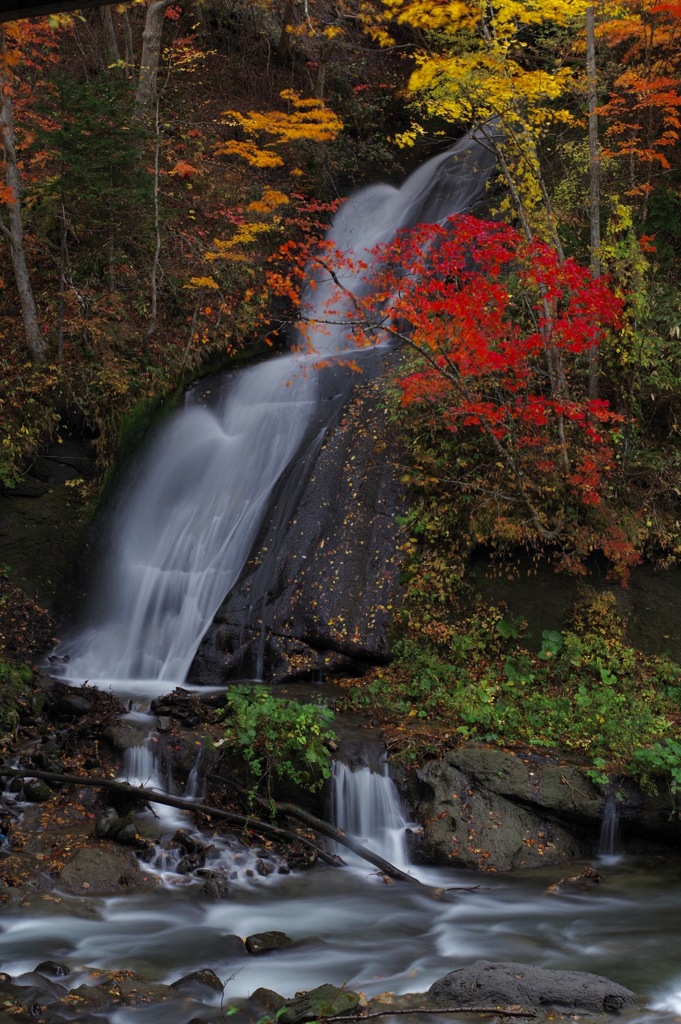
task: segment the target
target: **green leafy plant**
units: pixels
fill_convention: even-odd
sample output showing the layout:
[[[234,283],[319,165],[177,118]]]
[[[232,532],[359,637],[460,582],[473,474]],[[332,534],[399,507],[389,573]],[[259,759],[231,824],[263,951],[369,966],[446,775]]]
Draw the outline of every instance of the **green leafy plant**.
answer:
[[[234,685],[227,693],[225,709],[225,740],[239,750],[251,776],[258,781],[272,777],[317,791],[330,775],[328,743],[336,737],[329,727],[334,715],[330,709],[320,704],[302,703],[275,696],[262,686]]]
[[[636,751],[632,760],[632,770],[644,785],[655,790],[657,781],[662,777],[666,780],[672,795],[677,795],[681,790],[681,742],[668,738],[663,741],[658,741],[643,749]]]
[[[366,708],[395,730],[392,739],[395,752],[404,746],[408,758],[438,749],[438,735],[550,749],[585,759],[591,779],[606,785],[609,772],[631,771],[645,782],[654,780],[655,771],[671,780],[672,787],[681,786],[681,745],[668,740],[678,716],[681,668],[666,658],[647,656],[628,644],[612,593],[586,592],[574,611],[570,630],[543,630],[540,649],[535,653],[522,641],[522,627],[508,629],[509,619],[502,608],[478,601],[470,614],[453,621],[430,619],[419,629],[410,618],[411,633],[394,644],[395,662],[350,691],[353,706]],[[411,720],[414,728],[404,731],[404,717]]]
[[[26,665],[19,664],[0,658],[0,738],[16,728],[17,716],[17,700],[28,690],[33,679],[32,670]]]

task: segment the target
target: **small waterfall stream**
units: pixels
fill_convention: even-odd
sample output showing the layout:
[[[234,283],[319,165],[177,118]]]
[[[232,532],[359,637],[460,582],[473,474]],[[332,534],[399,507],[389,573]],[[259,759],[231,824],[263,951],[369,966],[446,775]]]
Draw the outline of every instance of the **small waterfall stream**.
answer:
[[[409,862],[406,840],[407,819],[402,808],[398,790],[389,774],[387,761],[383,760],[381,771],[374,771],[369,765],[351,766],[339,759],[334,761],[331,794],[331,815],[335,825],[348,834],[358,839],[370,849],[403,870],[409,870]],[[351,860],[347,850],[339,848],[338,852],[347,861]],[[366,862],[361,862],[362,869],[366,871]]]
[[[619,858],[619,803],[618,788],[617,784],[612,784],[604,802],[599,843],[599,857],[607,864],[615,864]]]

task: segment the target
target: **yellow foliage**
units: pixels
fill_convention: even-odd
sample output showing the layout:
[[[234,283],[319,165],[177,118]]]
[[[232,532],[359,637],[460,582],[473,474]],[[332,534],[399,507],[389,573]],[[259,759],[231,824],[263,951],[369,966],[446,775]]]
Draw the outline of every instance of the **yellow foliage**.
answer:
[[[537,145],[548,128],[558,123],[572,123],[572,113],[561,102],[573,74],[563,64],[564,53],[547,54],[544,65],[523,58],[526,42],[523,34],[527,26],[544,26],[549,32],[585,15],[589,0],[498,0],[492,5],[483,0],[383,0],[384,22],[371,21],[366,13],[370,33],[377,39],[377,32],[388,31],[390,24],[410,25],[425,34],[425,42],[415,55],[415,65],[408,88],[417,105],[428,115],[485,129],[504,158],[504,174],[512,176],[514,189],[528,215],[538,211],[533,221],[535,230],[545,235],[551,231],[543,213],[539,212],[543,202]],[[396,140],[404,145],[413,145],[418,129],[414,124]],[[498,125],[501,131],[490,130],[490,124]]]
[[[281,206],[289,203],[289,198],[282,192],[266,186],[263,192],[262,198],[249,204],[246,209],[249,211],[263,214],[267,214]]]
[[[263,168],[269,168],[282,166],[284,162],[280,156],[270,150],[262,149],[250,141],[241,142],[233,140],[218,145],[214,151],[219,155],[236,155],[246,160],[253,166]]]
[[[191,277],[189,283],[183,286],[184,288],[193,289],[199,289],[203,288],[218,289],[218,285],[214,279],[206,276],[207,277]]]
[[[234,260],[245,260],[244,256],[232,251],[237,247],[250,244],[261,234],[276,228],[276,223],[254,222],[252,223],[244,223],[239,226],[230,240],[214,239],[214,251],[206,253],[205,260],[212,261],[223,258]]]
[[[239,125],[248,135],[255,136],[261,135],[274,137],[273,144],[286,144],[294,141],[305,140],[321,142],[333,140],[343,128],[342,120],[320,100],[314,98],[302,99],[294,90],[288,89],[280,93],[282,99],[289,103],[293,109],[289,112],[277,111],[260,112],[250,110],[247,115],[236,111],[226,111],[225,115],[230,123]],[[232,146],[230,152],[237,152]]]

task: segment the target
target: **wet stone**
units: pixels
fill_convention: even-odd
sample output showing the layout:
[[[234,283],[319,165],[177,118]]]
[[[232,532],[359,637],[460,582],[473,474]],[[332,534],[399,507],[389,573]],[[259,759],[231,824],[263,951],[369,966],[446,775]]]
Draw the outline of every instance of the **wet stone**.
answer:
[[[205,856],[201,853],[188,855],[181,858],[176,865],[175,870],[178,874],[189,874],[203,867],[205,863]]]
[[[52,792],[45,782],[41,780],[29,780],[24,783],[22,795],[24,800],[31,803],[41,803],[50,800],[52,796]]]
[[[170,717],[162,715],[157,718],[157,731],[161,733],[167,733],[171,731],[172,725],[172,721]]]
[[[599,1014],[605,1012],[616,1013],[637,1003],[633,992],[604,977],[584,972],[545,969],[520,963],[497,963],[480,960],[469,966],[452,972],[432,984],[428,994],[428,1001],[435,1005],[493,1006],[511,1005],[531,1009],[551,1010],[569,1014]]]
[[[170,987],[183,992],[199,990],[203,988],[208,988],[219,993],[223,992],[224,986],[217,974],[211,968],[205,968],[193,972],[183,977],[172,983]]]
[[[35,1003],[50,1005],[59,1002],[67,993],[67,989],[36,972],[28,972],[14,978],[3,987],[3,995],[8,992],[22,1002],[24,1006]]]
[[[122,844],[134,844],[137,839],[137,830],[134,820],[134,813],[132,812],[121,818],[113,808],[107,808],[97,820],[95,827],[95,833],[99,839],[108,838]]]
[[[293,944],[293,940],[282,931],[273,930],[260,933],[254,933],[246,938],[245,943],[247,951],[252,955],[257,955],[278,949],[287,948]]]
[[[202,894],[212,899],[225,899],[229,897],[230,893],[230,888],[225,876],[217,873],[200,871],[196,873],[201,877],[205,879],[201,888]]]
[[[35,972],[45,975],[51,975],[54,977],[64,977],[70,974],[70,968],[66,965],[54,961],[48,960],[42,962],[35,967]]]
[[[97,820],[95,826],[95,833],[98,838],[106,838],[109,836],[113,826],[119,821],[118,813],[112,808],[107,808]]]
[[[57,697],[51,704],[51,711],[62,717],[73,718],[77,718],[82,717],[90,712],[92,708],[90,702],[83,696],[73,693],[67,692]]]
[[[261,1013],[276,1014],[286,1001],[285,998],[273,990],[261,987],[253,992],[250,998],[250,1003],[255,1005]]]
[[[219,942],[219,952],[222,957],[237,956],[247,956],[247,949],[243,939],[239,936],[232,934],[227,934],[220,937]]]
[[[181,847],[188,854],[206,853],[211,848],[208,844],[194,837],[184,830],[180,829],[173,834],[171,842]]]
[[[301,994],[294,999],[286,1002],[279,1013],[278,1020],[283,1024],[301,1024],[321,1018],[345,1014],[353,1012],[359,1004],[360,998],[358,994],[329,984],[325,984],[305,993]]]

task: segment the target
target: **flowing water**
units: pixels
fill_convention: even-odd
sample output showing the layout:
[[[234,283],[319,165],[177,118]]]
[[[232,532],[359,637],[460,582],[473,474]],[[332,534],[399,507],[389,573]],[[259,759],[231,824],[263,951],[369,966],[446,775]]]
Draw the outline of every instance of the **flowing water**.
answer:
[[[153,980],[171,982],[198,968],[211,967],[227,983],[226,1002],[249,994],[262,985],[287,995],[328,982],[371,993],[424,991],[437,977],[477,959],[526,962],[556,969],[581,969],[603,974],[636,990],[648,1007],[635,1013],[635,1020],[670,1022],[681,1012],[681,963],[677,954],[681,926],[681,864],[677,861],[647,863],[623,860],[607,869],[604,880],[595,888],[548,895],[545,888],[560,876],[560,868],[508,878],[433,868],[411,868],[425,885],[385,884],[368,866],[355,861],[346,868],[318,867],[310,871],[262,878],[242,875],[226,900],[210,901],[184,876],[172,874],[172,863],[160,864],[166,884],[160,889],[112,898],[61,897],[59,893],[30,899],[30,910],[4,911],[0,919],[0,968],[15,976],[31,969],[47,957],[70,966],[73,974],[59,981],[74,986],[83,980],[82,967],[130,968]],[[341,821],[355,822],[379,852],[399,858],[401,808],[388,776],[364,768],[338,770],[337,813]],[[295,941],[291,947],[257,958],[235,953],[228,937],[275,929],[284,931]],[[169,1004],[119,1011],[109,1018],[112,1024],[132,1024],[136,1021],[187,1024],[186,1004]],[[215,863],[239,864],[237,849],[217,850]]]
[[[201,895],[199,880],[175,873],[176,859],[161,852],[153,868],[164,880],[159,888],[108,899],[55,893],[31,896],[27,908],[4,909],[0,918],[0,969],[18,976],[47,958],[69,965],[73,973],[60,981],[74,987],[84,978],[83,966],[137,970],[151,980],[172,981],[198,968],[211,967],[226,982],[225,1003],[265,985],[287,995],[325,982],[373,993],[423,990],[444,973],[480,957],[602,973],[637,990],[647,1007],[637,1017],[671,1022],[681,1011],[681,862],[613,862],[599,887],[546,894],[547,886],[562,874],[558,869],[516,877],[482,876],[445,869],[412,868],[424,885],[387,884],[358,859],[344,867],[258,877],[240,844],[209,836],[208,866],[221,866],[232,876],[230,896],[216,901]],[[320,444],[347,389],[341,366],[310,373],[315,356],[290,354],[227,377],[210,404],[198,390],[159,436],[130,479],[116,512],[109,557],[99,576],[106,582],[84,621],[59,650],[63,676],[79,683],[85,679],[146,699],[184,680],[203,633],[247,561],[270,500],[284,476],[295,478]],[[398,227],[422,220],[438,220],[467,207],[479,196],[491,166],[489,154],[473,140],[467,140],[423,166],[399,189],[376,185],[345,204],[335,222],[332,235],[339,247],[360,252],[390,238]],[[337,764],[332,810],[340,824],[395,862],[407,866],[404,813],[384,763]],[[106,1019],[112,1024],[185,1024],[192,1014],[182,1000],[162,1005],[119,1010]],[[295,944],[266,956],[237,955],[228,937],[275,929],[286,931]],[[168,786],[148,742],[130,750],[123,774],[148,786]],[[342,358],[347,343],[341,326],[315,339],[319,348]],[[182,810],[149,822],[150,835],[192,825]],[[370,286],[364,279],[343,282],[355,292]],[[198,763],[190,785],[199,793],[201,772]],[[322,303],[328,283],[318,279],[318,301]]]
[[[78,682],[87,679],[126,694],[152,696],[184,681],[200,642],[221,603],[239,578],[268,509],[268,502],[284,473],[295,481],[339,413],[354,375],[343,365],[346,357],[370,363],[372,351],[357,352],[348,339],[341,302],[331,318],[325,312],[335,285],[330,275],[318,271],[302,302],[304,315],[338,322],[311,329],[306,340],[315,347],[313,352],[293,352],[227,376],[207,407],[203,391],[190,392],[185,408],[164,428],[127,483],[114,518],[109,555],[99,573],[102,584],[85,622],[59,646],[63,678]],[[481,194],[493,165],[488,151],[473,139],[466,139],[417,170],[399,189],[387,185],[371,186],[343,205],[328,236],[340,251],[362,255],[391,238],[399,228],[423,220],[437,221],[468,208]],[[371,285],[369,271],[342,274],[346,305]],[[333,364],[319,370],[320,356],[333,357]],[[289,489],[292,502],[298,497],[295,487]]]

